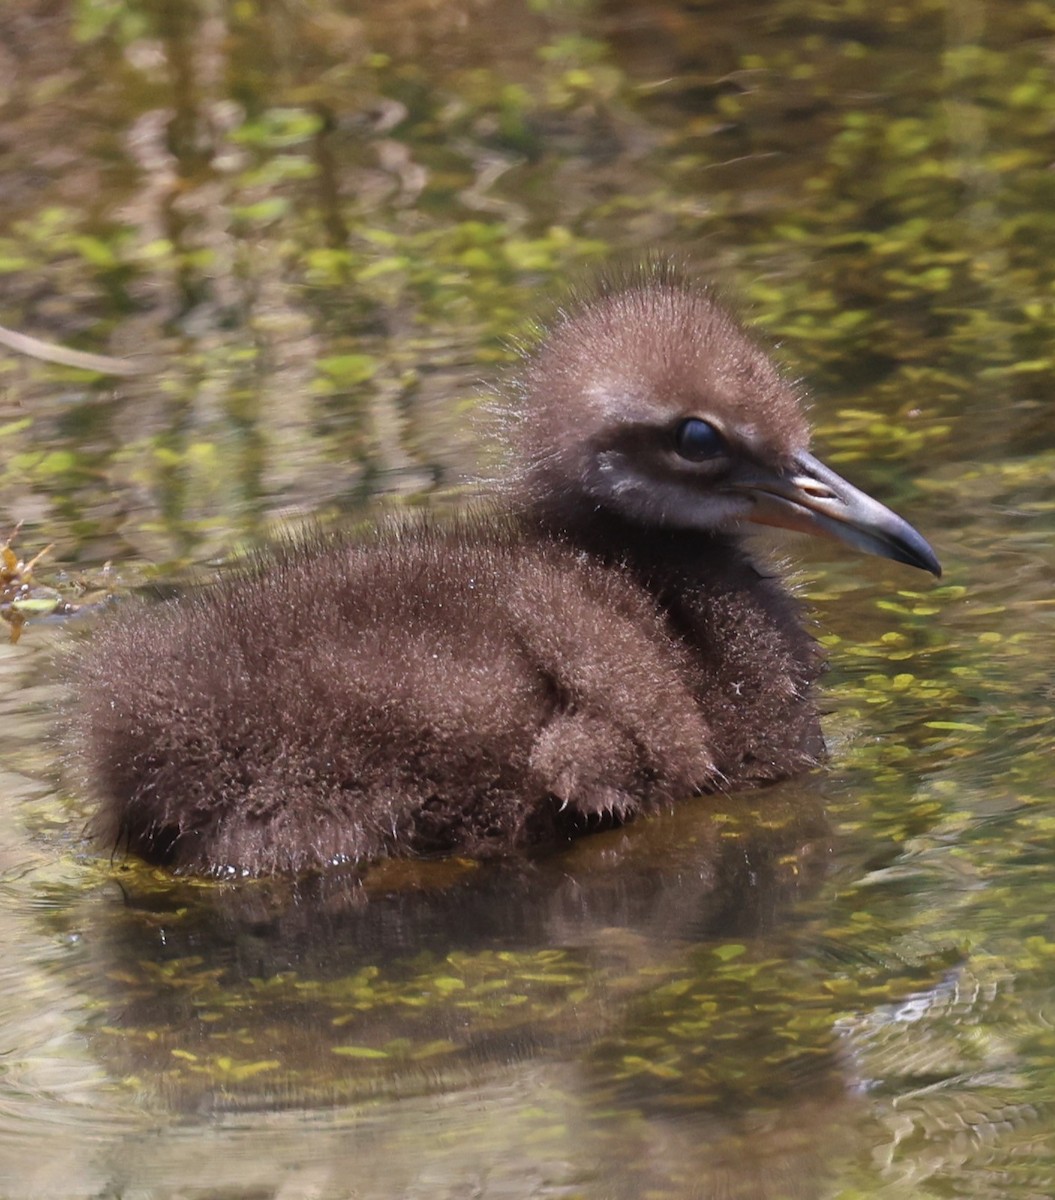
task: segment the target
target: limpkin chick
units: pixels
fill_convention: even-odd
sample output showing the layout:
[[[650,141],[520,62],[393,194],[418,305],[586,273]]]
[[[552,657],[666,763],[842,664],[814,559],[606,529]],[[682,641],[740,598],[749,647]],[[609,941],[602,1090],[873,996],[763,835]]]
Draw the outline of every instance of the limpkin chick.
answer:
[[[256,572],[155,607],[127,607],[108,620],[79,661],[79,757],[99,802],[101,835],[153,862],[203,874],[295,871],[394,855],[492,854],[551,843],[663,808],[693,793],[764,784],[812,767],[824,751],[812,689],[821,655],[786,584],[756,564],[744,535],[753,522],[806,531],[939,574],[931,547],[904,520],[842,479],[808,452],[808,427],[796,392],[710,293],[663,271],[603,292],[560,316],[523,368],[508,427],[511,472],[483,506],[455,521],[390,521],[366,539],[325,538],[279,550]]]

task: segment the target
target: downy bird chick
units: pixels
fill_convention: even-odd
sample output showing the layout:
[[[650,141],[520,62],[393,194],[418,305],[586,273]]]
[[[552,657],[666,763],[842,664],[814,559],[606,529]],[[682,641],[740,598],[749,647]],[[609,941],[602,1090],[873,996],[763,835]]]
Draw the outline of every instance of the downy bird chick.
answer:
[[[760,785],[807,770],[824,754],[813,688],[822,661],[786,584],[757,567],[744,537],[753,522],[813,533],[939,574],[935,553],[909,524],[813,458],[800,398],[767,357],[711,295],[667,270],[601,292],[560,315],[523,369],[508,428],[511,474],[484,506],[457,520],[389,521],[363,540],[327,537],[279,550],[257,571],[153,608],[127,606],[105,623],[79,662],[79,758],[99,804],[101,836],[156,863],[203,874],[292,872],[395,855],[488,855],[556,842],[658,810],[692,793]]]

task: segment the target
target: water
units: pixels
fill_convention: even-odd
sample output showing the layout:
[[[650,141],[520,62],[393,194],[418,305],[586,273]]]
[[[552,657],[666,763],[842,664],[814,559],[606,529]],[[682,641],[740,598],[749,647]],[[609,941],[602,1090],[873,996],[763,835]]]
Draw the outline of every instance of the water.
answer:
[[[669,816],[584,841],[566,853],[516,865],[389,864],[366,879],[202,886],[103,856],[83,838],[86,802],[59,782],[65,698],[51,661],[69,623],[33,620],[0,654],[0,891],[0,1192],[11,1197],[585,1197],[1045,1197],[1055,1194],[1055,872],[1051,772],[1055,549],[1053,78],[1054,18],[1046,6],[1022,2],[525,5],[86,3],[27,2],[0,13],[0,143],[5,147],[0,245],[0,325],[142,365],[138,376],[93,375],[6,354],[0,361],[0,530],[23,521],[16,545],[26,557],[54,542],[34,578],[71,599],[200,577],[237,550],[293,523],[367,520],[376,504],[454,503],[466,468],[488,458],[472,416],[512,358],[508,338],[599,264],[659,251],[685,254],[726,289],[812,387],[819,453],[905,514],[932,539],[947,570],[939,586],[894,564],[788,540],[831,654],[828,768],[754,796],[689,801]]]

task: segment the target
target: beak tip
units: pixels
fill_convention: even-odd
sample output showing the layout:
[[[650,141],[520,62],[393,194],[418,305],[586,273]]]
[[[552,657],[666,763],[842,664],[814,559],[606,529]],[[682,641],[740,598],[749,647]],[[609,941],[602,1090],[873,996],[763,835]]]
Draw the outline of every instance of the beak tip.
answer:
[[[929,572],[938,580],[942,577],[942,566],[930,545],[912,528],[907,526],[907,532],[913,536],[903,538],[900,548],[909,551],[901,559],[906,563]]]
[[[930,546],[909,527],[908,528],[914,536],[910,539],[906,538],[900,540],[900,544],[871,547],[862,547],[868,552],[875,553],[901,563],[927,572],[937,579],[942,578],[942,566]]]

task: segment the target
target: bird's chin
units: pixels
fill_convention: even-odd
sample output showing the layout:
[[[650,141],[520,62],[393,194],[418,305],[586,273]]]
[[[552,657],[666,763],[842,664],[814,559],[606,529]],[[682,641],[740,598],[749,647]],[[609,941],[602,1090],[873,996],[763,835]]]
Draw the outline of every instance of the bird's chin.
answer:
[[[625,482],[603,498],[603,506],[636,524],[647,524],[659,529],[690,531],[715,535],[727,535],[742,531],[753,515],[754,505],[750,499],[733,493],[726,494],[712,493],[702,500],[699,494],[672,483],[643,480],[635,484]]]

